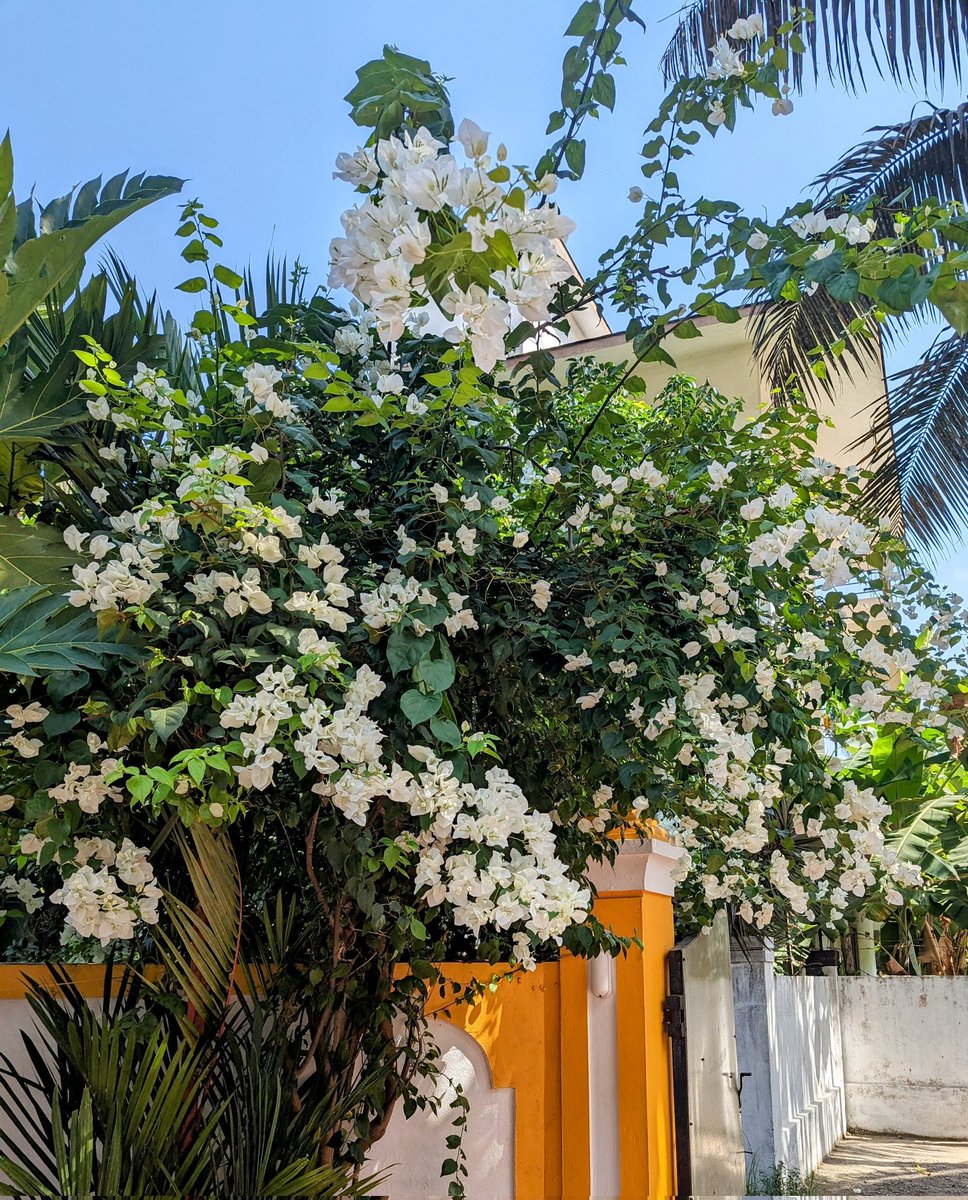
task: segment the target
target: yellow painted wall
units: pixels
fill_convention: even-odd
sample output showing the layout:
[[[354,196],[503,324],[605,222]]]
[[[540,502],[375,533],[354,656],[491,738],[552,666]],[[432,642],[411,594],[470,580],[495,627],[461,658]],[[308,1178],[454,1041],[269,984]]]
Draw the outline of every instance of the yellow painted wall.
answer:
[[[558,960],[503,981],[472,1005],[455,1004],[435,991],[427,1010],[431,1017],[453,1023],[471,1035],[486,1052],[494,1087],[515,1089],[515,1187],[518,1200],[588,1200],[591,1191],[588,1030],[588,966],[566,952]],[[642,938],[644,949],[633,948],[615,963],[619,1047],[618,1066],[622,1194],[631,1197],[674,1195],[672,1125],[668,1043],[662,1027],[662,1003],[665,993],[665,956],[673,943],[671,898],[644,891],[600,893],[594,913],[619,934]],[[51,974],[41,965],[0,964],[0,999],[24,999],[27,979],[48,983]],[[441,966],[447,979],[463,986],[476,979],[484,984],[508,968],[504,964],[446,963]],[[103,994],[104,967],[87,965],[66,968],[82,994],[93,999]]]
[[[518,1200],[541,1200],[562,1195],[562,1004],[560,963],[548,963],[501,983],[472,1006],[452,1004],[442,1009],[433,1000],[428,1006],[428,1014],[456,1025],[472,1035],[488,1056],[494,1087],[515,1089],[515,1181]],[[474,980],[485,982],[503,968],[470,963],[445,963],[441,968],[448,980],[464,985]]]

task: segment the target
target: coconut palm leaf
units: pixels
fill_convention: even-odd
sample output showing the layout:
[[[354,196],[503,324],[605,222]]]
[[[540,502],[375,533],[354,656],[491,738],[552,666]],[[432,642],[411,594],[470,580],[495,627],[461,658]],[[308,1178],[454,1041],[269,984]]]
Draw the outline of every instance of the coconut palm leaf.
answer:
[[[873,509],[902,524],[922,544],[933,546],[958,535],[968,522],[968,479],[965,427],[968,410],[968,355],[964,338],[947,329],[915,366],[895,374],[889,382],[889,407],[875,406],[870,434],[853,448],[864,453],[875,474],[867,496]],[[851,150],[814,182],[817,207],[866,205],[873,200],[886,204],[879,220],[889,223],[891,202],[968,201],[968,103],[953,109],[938,110],[897,125],[870,130],[875,135]],[[859,312],[836,304],[820,292],[797,305],[778,304],[760,311],[754,323],[754,350],[775,388],[791,375],[809,398],[829,393],[831,380],[809,372],[814,347],[831,345]],[[849,377],[852,364],[868,372],[879,367],[880,348],[874,339],[847,333],[840,362]],[[886,341],[897,346],[910,322],[926,322],[927,314],[916,308],[899,331],[885,327]]]
[[[937,548],[958,536],[968,524],[968,339],[948,329],[940,334],[917,364],[893,375],[889,382],[889,409],[874,420],[870,433],[856,445],[861,450],[879,442],[885,447],[893,439],[892,450],[871,461],[876,471],[868,499],[876,511],[890,513],[897,497],[908,533],[926,546]]]
[[[820,290],[796,302],[770,301],[757,304],[750,319],[754,353],[774,395],[781,400],[795,388],[813,401],[829,393],[831,388],[839,385],[842,378],[852,379],[855,373],[862,378],[881,368],[881,348],[876,332],[847,334],[850,324],[863,314],[859,305],[834,301],[826,292]],[[837,371],[833,373],[826,370],[816,373],[814,367],[821,362],[829,347],[841,341],[845,344],[843,351],[837,360]]]
[[[871,200],[920,202],[932,197],[963,202],[968,198],[968,104],[949,110],[935,110],[931,114],[894,126],[878,127],[868,132],[876,135],[850,150],[828,171],[819,176],[812,185],[817,208],[866,206]],[[829,394],[832,378],[810,371],[816,356],[810,352],[844,339],[846,349],[839,361],[840,371],[850,377],[852,364],[864,374],[879,368],[880,348],[875,337],[847,332],[851,321],[863,314],[861,305],[838,304],[821,290],[796,304],[781,302],[758,310],[754,324],[754,350],[774,388],[793,375],[808,398]],[[892,218],[886,209],[879,219],[888,225]],[[888,330],[888,340],[897,341],[897,333]],[[917,310],[910,319],[917,321],[921,315]]]
[[[874,198],[890,202],[902,197],[906,203],[921,203],[932,198],[965,202],[968,198],[968,102],[953,109],[934,108],[931,112],[894,125],[877,126],[868,131],[868,139],[846,152],[830,169],[819,176],[812,185],[819,206],[828,206],[845,197],[851,207],[865,205]]]
[[[942,85],[948,73],[960,81],[964,54],[968,44],[968,0],[818,0],[806,7],[790,0],[764,0],[753,7],[764,14],[768,32],[792,18],[797,10],[809,7],[816,18],[800,28],[806,54],[792,56],[791,84],[799,90],[807,78],[818,80],[822,75],[851,88],[863,84],[865,63],[897,80],[926,84],[936,78]],[[662,58],[662,71],[667,84],[683,75],[704,74],[709,61],[708,47],[739,18],[750,14],[749,0],[695,0],[684,7]]]

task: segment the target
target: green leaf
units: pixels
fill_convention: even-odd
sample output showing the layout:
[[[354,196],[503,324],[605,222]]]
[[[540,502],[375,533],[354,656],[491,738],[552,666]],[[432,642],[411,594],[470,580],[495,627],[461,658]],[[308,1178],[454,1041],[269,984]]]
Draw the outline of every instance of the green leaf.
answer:
[[[197,293],[205,290],[208,286],[207,280],[203,277],[197,276],[188,279],[177,285],[177,289],[190,294]]]
[[[856,270],[849,268],[828,279],[824,284],[825,289],[832,298],[841,302],[845,302],[855,299],[858,293],[860,284],[860,275]]]
[[[218,327],[216,319],[213,313],[206,309],[200,309],[194,315],[192,319],[192,326],[202,333],[214,333]]]
[[[43,525],[27,525],[14,517],[0,516],[0,588],[17,588],[32,585],[60,586],[65,589],[70,586],[71,580],[67,570],[78,561],[76,556],[67,548],[59,531]]]
[[[207,261],[209,257],[209,253],[205,246],[197,237],[188,242],[180,254],[187,262]]]
[[[110,184],[106,185],[99,202],[87,215],[24,241],[17,251],[8,267],[6,296],[0,294],[0,345],[5,344],[54,289],[66,285],[80,276],[86,252],[101,238],[123,220],[145,206],[179,191],[184,181],[170,177],[150,176],[131,180],[124,196],[107,194]],[[117,184],[119,191],[125,177],[121,175]]]
[[[595,30],[600,13],[599,0],[585,0],[575,14],[565,32],[566,37],[583,37]]]
[[[440,709],[442,701],[440,695],[434,693],[426,694],[414,689],[410,689],[402,695],[400,702],[400,707],[411,724],[415,726],[429,719]]]
[[[431,731],[436,738],[449,749],[457,749],[463,741],[460,729],[455,723],[445,718],[435,717],[430,723]]]
[[[107,655],[131,653],[125,647],[101,642],[95,620],[88,610],[79,610],[70,605],[62,595],[50,595],[41,587],[18,587],[0,596],[0,670],[24,676],[35,676],[57,671],[72,672],[99,667]]]
[[[920,274],[913,266],[908,266],[898,276],[886,279],[881,284],[877,293],[878,299],[887,307],[902,313],[909,310],[926,298],[932,287],[933,280],[928,276]]]
[[[931,293],[932,301],[959,336],[965,336],[968,332],[968,281],[959,281],[952,287],[942,290],[936,286]]]
[[[690,339],[697,338],[702,336],[702,332],[692,320],[684,320],[676,323],[672,328],[673,337],[684,339]]]
[[[214,267],[213,272],[214,277],[222,284],[234,290],[240,289],[244,283],[244,278],[224,265],[219,264]]]
[[[425,683],[436,692],[445,692],[455,681],[455,668],[452,656],[445,659],[436,659],[426,656],[417,663],[416,674],[419,680]]]
[[[26,386],[0,398],[0,439],[24,441],[45,440],[66,424],[80,420],[86,420],[89,416],[84,395],[70,386],[78,370],[77,359],[73,350],[75,326],[71,331],[46,369]]]
[[[565,145],[565,159],[568,166],[577,178],[581,177],[584,171],[585,161],[585,141],[581,139],[572,139]]]
[[[616,87],[613,77],[605,73],[596,74],[593,84],[592,91],[593,99],[611,111],[614,110],[616,97]]]
[[[154,731],[164,743],[181,727],[188,711],[188,703],[183,700],[171,706],[162,708],[148,708],[146,715]]]
[[[126,778],[126,788],[132,799],[139,803],[145,803],[155,787],[155,781],[146,775],[135,775]]]

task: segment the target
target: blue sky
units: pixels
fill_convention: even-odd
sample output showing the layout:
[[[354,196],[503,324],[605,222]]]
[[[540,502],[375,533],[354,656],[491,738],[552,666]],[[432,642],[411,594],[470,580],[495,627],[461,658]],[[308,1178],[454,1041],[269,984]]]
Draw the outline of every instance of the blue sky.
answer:
[[[125,168],[186,177],[186,196],[198,196],[221,222],[227,263],[260,267],[268,250],[304,260],[314,280],[324,277],[328,245],[352,192],[332,177],[334,155],[359,141],[342,98],[354,83],[356,66],[379,54],[385,41],[430,60],[437,71],[450,77],[455,116],[470,116],[508,146],[512,162],[535,163],[544,147],[546,118],[558,99],[563,32],[578,0],[358,0],[354,5],[327,0],[49,0],[0,0],[5,29],[22,31],[5,53],[3,117],[13,133],[17,194],[35,184],[39,198],[49,199],[101,172],[107,176]],[[870,71],[867,93],[855,96],[826,84],[797,98],[793,115],[776,119],[765,109],[745,116],[735,133],[721,132],[680,175],[687,190],[740,202],[749,213],[776,212],[800,198],[801,188],[874,125],[905,120],[924,97],[923,89],[901,89]],[[579,223],[569,245],[579,265],[590,264],[627,229],[633,216],[626,193],[637,181],[641,136],[663,94],[657,61],[671,31],[677,0],[638,0],[648,32],[630,26],[624,50],[629,66],[619,70],[617,113],[589,124],[586,178],[559,191],[560,206]],[[113,235],[110,241],[143,282],[167,297],[185,273],[174,237],[177,207],[172,200],[140,213]],[[966,595],[968,575],[963,547],[937,564],[940,577]],[[935,103],[960,99],[951,87],[927,95]]]

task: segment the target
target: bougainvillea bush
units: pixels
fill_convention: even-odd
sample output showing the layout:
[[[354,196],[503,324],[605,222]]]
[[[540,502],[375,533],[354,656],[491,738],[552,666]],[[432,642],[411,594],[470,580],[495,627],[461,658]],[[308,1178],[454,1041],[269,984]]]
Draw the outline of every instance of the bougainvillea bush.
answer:
[[[21,678],[7,713],[3,805],[16,831],[15,866],[3,887],[31,918],[59,916],[72,953],[92,944],[149,957],[165,889],[186,893],[170,833],[202,822],[233,848],[250,917],[284,903],[296,933],[289,971],[295,1076],[346,1096],[364,1063],[386,1072],[360,1102],[359,1145],[381,1132],[395,1099],[427,1061],[421,1017],[441,959],[456,952],[524,969],[562,945],[582,954],[622,948],[592,917],[587,864],[615,854],[617,839],[656,819],[686,847],[684,902],[698,923],[726,903],[763,932],[787,912],[833,924],[859,904],[900,902],[918,875],[884,846],[885,804],[836,770],[827,737],[830,706],[853,705],[888,727],[940,728],[958,681],[959,618],[888,527],[864,516],[862,479],[815,457],[816,416],[793,406],[745,419],[734,402],[683,377],[648,399],[632,367],[655,352],[675,309],[638,331],[629,364],[614,369],[578,362],[560,377],[540,349],[508,364],[507,353],[589,298],[560,249],[572,225],[554,204],[556,175],[509,168],[472,121],[455,128],[440,84],[411,61],[389,55],[357,100],[357,118],[378,132],[336,170],[359,193],[334,244],[332,285],[356,294],[350,305],[298,289],[261,316],[245,298],[244,279],[220,261],[215,219],[191,202],[178,230],[196,272],[181,287],[206,299],[190,329],[198,348],[192,384],[149,365],[127,380],[93,340],[79,355],[99,478],[75,475],[52,519],[77,561],[63,587],[98,628],[83,668]],[[798,225],[797,210],[751,242],[751,223],[728,207],[689,209],[711,239],[777,278],[770,238],[785,245],[783,288],[822,286],[830,257],[872,289],[898,250],[840,226]],[[736,62],[680,93],[674,126],[719,127],[742,87],[780,97],[777,83]],[[619,256],[616,289],[627,297],[642,263],[641,231]],[[701,307],[733,319],[720,288],[735,281],[717,264]],[[408,79],[377,104],[378,81]],[[911,217],[940,227],[950,214]]]

